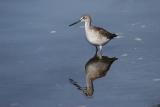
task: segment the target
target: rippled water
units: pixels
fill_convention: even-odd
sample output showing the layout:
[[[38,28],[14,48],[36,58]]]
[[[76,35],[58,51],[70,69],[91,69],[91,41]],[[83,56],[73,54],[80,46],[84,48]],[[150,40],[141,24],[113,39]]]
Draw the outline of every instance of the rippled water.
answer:
[[[67,1],[55,0],[36,0],[32,1],[18,0],[1,0],[0,3],[0,107],[128,107],[158,107],[160,103],[160,74],[159,70],[160,58],[159,59],[160,51],[159,44],[160,34],[160,15],[159,0],[154,0],[150,1],[142,0],[137,1],[131,0],[125,0],[121,1],[115,0],[88,1],[84,0],[71,0]],[[79,24],[71,28],[67,26],[86,13],[92,15],[94,24],[105,28],[112,32],[119,34],[119,37],[111,41],[103,50],[104,56],[112,57],[116,57],[119,59],[113,63],[110,69],[105,77],[94,80],[94,95],[90,98],[86,97],[81,93],[70,83],[68,79],[72,78],[77,81],[80,86],[85,86],[85,65],[88,60],[93,57],[96,49],[85,41],[83,25]]]

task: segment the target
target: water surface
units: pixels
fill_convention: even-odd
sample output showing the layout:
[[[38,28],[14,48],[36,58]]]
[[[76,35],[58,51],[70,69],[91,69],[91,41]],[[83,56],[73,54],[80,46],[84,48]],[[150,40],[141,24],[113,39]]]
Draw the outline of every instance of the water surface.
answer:
[[[128,107],[154,107],[160,103],[160,74],[159,70],[160,58],[159,59],[160,51],[159,44],[160,34],[160,15],[159,0],[154,0],[150,1],[142,0],[137,1],[133,0],[125,0],[121,1],[115,0],[88,1],[84,0],[71,0],[67,1],[55,0],[27,0],[29,1],[21,0],[1,0],[0,3],[0,81],[0,107]],[[85,34],[81,23],[69,29],[68,25],[75,21],[82,15],[86,13],[92,15],[94,24],[105,28],[112,32],[119,34],[119,38],[113,40],[104,48],[103,52],[105,56],[113,57],[117,57],[119,58],[112,66],[108,72],[106,77],[98,79],[94,82],[95,91],[93,97],[88,99],[77,91],[69,82],[68,79],[72,77],[81,84],[85,84],[85,65],[89,58],[93,56],[95,51],[94,47],[87,43],[85,39]]]

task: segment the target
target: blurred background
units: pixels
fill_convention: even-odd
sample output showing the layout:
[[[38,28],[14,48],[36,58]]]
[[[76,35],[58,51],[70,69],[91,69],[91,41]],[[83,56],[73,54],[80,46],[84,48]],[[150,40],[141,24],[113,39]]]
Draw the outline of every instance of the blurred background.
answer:
[[[159,0],[79,0],[69,0],[65,1],[59,0],[0,0],[0,107],[128,107],[159,107],[160,101],[160,74],[159,70],[160,58],[160,41],[160,13]],[[95,90],[94,94],[92,98],[86,98],[69,83],[68,79],[72,78],[79,82],[82,86],[85,86],[85,64],[94,54],[95,48],[86,42],[83,24],[79,24],[72,27],[67,26],[80,18],[84,14],[88,14],[92,16],[93,22],[95,25],[103,27],[114,33],[116,33],[120,36],[107,44],[103,50],[104,56],[117,57],[118,59],[112,66],[106,77],[99,79],[94,82]]]

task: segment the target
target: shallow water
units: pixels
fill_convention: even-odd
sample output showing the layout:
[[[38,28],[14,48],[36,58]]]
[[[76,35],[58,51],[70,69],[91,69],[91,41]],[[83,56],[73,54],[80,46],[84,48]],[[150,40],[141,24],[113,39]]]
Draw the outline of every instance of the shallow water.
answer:
[[[159,44],[160,34],[160,15],[159,0],[154,0],[150,1],[142,0],[137,1],[129,0],[120,1],[116,0],[87,1],[81,0],[80,1],[70,0],[66,2],[58,0],[33,0],[35,1],[16,0],[12,1],[8,0],[1,0],[0,3],[0,70],[0,107],[108,107],[156,107],[160,102],[160,74],[159,70],[160,58],[159,59],[160,51]],[[77,20],[82,15],[86,13],[92,15],[94,24],[101,26],[120,35],[119,37],[111,41],[103,50],[104,55],[119,58],[113,64],[105,77],[95,80],[94,85],[95,90],[92,98],[87,98],[74,87],[70,83],[67,79],[72,78],[79,82],[83,86],[85,86],[85,64],[93,56],[95,51],[94,47],[86,42],[83,28],[81,23],[69,29],[68,25]]]

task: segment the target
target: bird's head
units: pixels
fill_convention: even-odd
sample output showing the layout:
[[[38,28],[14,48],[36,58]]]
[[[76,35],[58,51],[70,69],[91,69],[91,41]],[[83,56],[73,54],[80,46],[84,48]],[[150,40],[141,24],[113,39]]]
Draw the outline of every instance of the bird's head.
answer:
[[[81,22],[87,22],[91,21],[91,17],[89,15],[85,15],[80,18]]]
[[[90,24],[91,20],[91,17],[89,15],[85,15],[83,16],[77,21],[69,25],[70,26],[72,26],[78,23],[83,22],[89,22]]]

